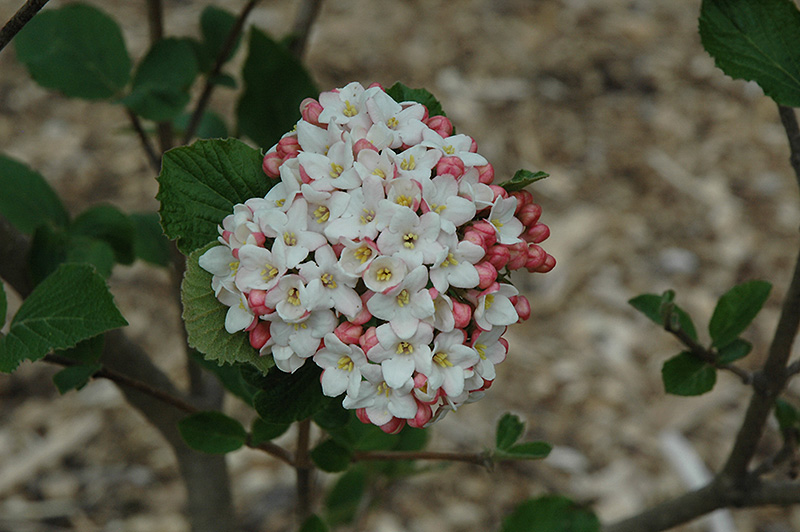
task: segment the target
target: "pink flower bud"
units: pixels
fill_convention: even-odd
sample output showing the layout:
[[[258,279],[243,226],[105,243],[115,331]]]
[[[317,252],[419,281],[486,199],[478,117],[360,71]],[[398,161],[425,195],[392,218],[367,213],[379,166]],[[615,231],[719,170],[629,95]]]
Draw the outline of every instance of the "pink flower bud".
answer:
[[[485,240],[482,233],[478,231],[472,229],[468,229],[464,235],[464,241],[467,241],[486,249]]]
[[[454,327],[457,329],[466,329],[472,317],[472,308],[469,304],[454,300],[453,301]]]
[[[396,434],[400,432],[404,427],[407,420],[394,417],[391,421],[379,427],[382,431],[388,434]]]
[[[252,237],[256,245],[261,246],[263,247],[266,241],[266,236],[261,232],[253,232],[250,236]]]
[[[489,262],[485,261],[482,261],[475,265],[479,275],[479,288],[485,289],[492,285],[496,280],[498,273],[496,268]]]
[[[522,241],[507,246],[510,253],[509,260],[505,267],[509,270],[515,270],[524,267],[527,261],[528,255],[528,245],[526,242]]]
[[[483,237],[485,250],[496,243],[497,235],[497,230],[492,224],[484,220],[480,220],[472,225],[471,229],[478,231]]]
[[[343,244],[339,243],[335,244],[331,246],[333,249],[337,258],[340,258],[341,256],[342,251],[345,247]]]
[[[363,327],[362,326],[345,321],[338,325],[334,330],[334,334],[345,344],[354,344],[358,343],[363,331]]]
[[[432,300],[434,300],[438,297],[439,293],[439,292],[436,288],[432,287],[428,289],[429,294]]]
[[[518,300],[514,303],[514,307],[517,312],[519,316],[519,322],[525,321],[530,318],[531,310],[530,303],[528,299],[524,296],[519,295],[517,299]]]
[[[359,420],[360,421],[365,424],[370,424],[371,422],[366,412],[366,408],[358,408],[360,409],[356,409],[356,415]]]
[[[471,142],[469,150],[472,153],[477,153],[478,148],[477,143],[475,140],[475,139],[470,137]]]
[[[533,227],[538,221],[541,215],[542,211],[541,207],[537,204],[532,203],[528,203],[518,210],[517,217],[523,224],[527,228]]]
[[[378,341],[376,333],[376,327],[373,326],[367,329],[359,338],[358,342],[365,354],[376,345],[378,344]]]
[[[465,168],[463,161],[459,157],[453,156],[442,156],[436,166],[436,175],[443,175],[448,174],[458,179],[464,174]]]
[[[363,150],[367,149],[372,151],[379,152],[376,146],[371,142],[365,138],[357,140],[353,146],[353,151],[354,155],[356,155]]]
[[[262,168],[264,172],[268,177],[275,178],[281,177],[279,168],[283,161],[283,158],[275,151],[265,154],[262,164]]]
[[[292,154],[296,154],[300,152],[301,148],[298,140],[296,136],[288,136],[281,138],[276,147],[277,153],[284,159],[285,159]]]
[[[231,251],[231,252],[233,256],[236,260],[239,260],[239,248],[233,248]]]
[[[301,179],[301,180],[304,184],[308,184],[309,183],[313,180],[306,171],[302,165],[298,166]]]
[[[528,248],[528,257],[525,266],[528,271],[533,272],[537,270],[544,262],[548,254],[539,246],[535,244],[530,244]]]
[[[248,304],[250,308],[256,315],[261,316],[269,313],[273,310],[265,305],[265,301],[266,291],[264,290],[252,289],[247,295]]]
[[[524,206],[529,204],[533,202],[533,197],[531,193],[525,190],[519,190],[511,193],[510,196],[517,198],[517,206],[515,212],[517,215]]]
[[[433,413],[430,405],[422,402],[417,402],[417,412],[414,418],[407,421],[408,425],[414,428],[422,428],[429,422],[432,417]]]
[[[372,317],[371,313],[367,310],[367,302],[375,293],[371,291],[368,291],[360,296],[362,301],[362,308],[360,312],[353,318],[348,321],[356,325],[362,325],[368,322]]]
[[[451,121],[446,117],[438,114],[437,116],[429,117],[425,122],[427,126],[444,138],[451,136],[453,132],[453,126]]]
[[[523,235],[523,239],[529,242],[537,244],[542,242],[547,239],[550,235],[550,231],[548,226],[544,224],[540,223],[536,223],[527,230]]]
[[[319,117],[323,109],[320,103],[316,100],[312,98],[305,98],[300,105],[301,115],[304,120],[316,126],[320,126]]]
[[[228,243],[230,242],[230,238],[233,234],[233,232],[228,230],[223,230],[221,235],[224,241]]]
[[[379,83],[377,82],[373,82],[367,87],[370,88],[379,87],[381,90],[385,92],[385,90],[383,86]]]
[[[498,271],[504,267],[510,261],[510,251],[506,245],[496,244],[488,249],[483,259],[484,260],[490,262]]]
[[[538,273],[546,273],[552,270],[556,266],[556,261],[554,257],[548,254],[547,254],[544,261],[535,271]]]
[[[509,348],[509,346],[508,342],[504,337],[500,337],[498,340],[498,344],[499,343],[504,347],[505,353],[507,353]],[[505,360],[505,359],[506,358],[502,359]]]
[[[254,329],[257,325],[259,321],[257,317],[253,317],[252,321],[251,322],[244,330],[244,331],[249,332]]]
[[[259,350],[266,344],[271,337],[270,330],[270,322],[259,320],[255,327],[249,331],[249,341],[252,347]]]
[[[482,166],[475,167],[479,172],[479,182],[487,185],[491,184],[494,180],[494,169],[490,162],[489,164]]]
[[[498,199],[498,197],[505,199],[508,198],[508,193],[503,187],[496,185],[489,185],[494,195],[493,201]]]

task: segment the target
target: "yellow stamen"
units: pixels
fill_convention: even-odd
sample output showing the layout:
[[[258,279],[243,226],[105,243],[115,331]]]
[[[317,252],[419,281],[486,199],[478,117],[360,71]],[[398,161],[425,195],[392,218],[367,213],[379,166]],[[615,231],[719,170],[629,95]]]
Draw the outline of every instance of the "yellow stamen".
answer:
[[[362,225],[365,225],[373,221],[376,214],[374,210],[363,209],[362,212],[363,210],[364,215],[361,216],[360,219]]]
[[[294,330],[297,331],[300,329],[307,329],[308,325],[305,323],[301,323],[297,324],[294,324]]]
[[[498,219],[496,218],[491,220],[492,225],[493,225],[498,229],[502,228],[504,224]]]
[[[355,250],[354,255],[362,264],[366,262],[372,255],[372,249],[367,246],[362,246]]]
[[[443,261],[440,267],[449,267],[449,265],[456,265],[459,263],[458,262],[454,257],[453,253],[448,253],[448,254],[447,258]]]
[[[409,343],[405,341],[402,341],[398,343],[396,351],[397,354],[412,354],[414,350],[413,346]]]
[[[486,360],[486,356],[485,351],[487,346],[483,344],[475,344],[474,347],[478,354],[481,359]]]
[[[345,107],[343,111],[343,114],[348,117],[352,117],[358,114],[358,110],[348,101],[350,100],[346,100],[345,103]]]
[[[455,149],[454,148],[452,145],[448,145],[448,146],[443,147],[443,150],[446,154],[451,155],[455,153]]]
[[[281,207],[283,206],[285,202],[285,198],[278,199],[275,203],[277,207]]]
[[[273,266],[269,264],[265,264],[265,268],[261,272],[261,276],[264,281],[267,281],[273,278],[278,274],[278,269]]]
[[[386,179],[386,175],[384,171],[379,168],[375,168],[377,169],[373,170],[372,174],[375,175],[379,176],[382,179]]]
[[[229,268],[232,272],[236,272],[238,270],[240,263],[239,261],[233,261],[229,263]]]
[[[396,128],[399,124],[399,122],[396,117],[392,117],[387,120],[387,126],[391,128]]]
[[[337,368],[350,372],[354,369],[354,365],[353,361],[346,355],[341,357],[338,361]]]
[[[294,232],[285,232],[283,236],[284,238],[284,243],[288,246],[293,246],[297,244],[297,240],[296,236]]]
[[[494,301],[494,296],[493,294],[489,294],[485,296],[485,304],[484,306],[485,310],[489,310],[492,305]]]
[[[410,296],[407,290],[403,289],[396,297],[396,301],[399,307],[403,307],[408,304],[409,304],[410,300]]]
[[[328,221],[330,216],[330,212],[328,208],[324,206],[319,206],[313,213],[317,223],[321,224]]]
[[[406,170],[408,171],[413,170],[416,168],[416,164],[413,155],[409,155],[409,159],[404,159],[401,163],[401,169]]]
[[[334,179],[338,178],[344,170],[343,166],[337,164],[333,162],[331,162],[330,167],[331,165],[331,170],[329,173],[330,177]]]
[[[335,289],[337,286],[337,284],[330,273],[323,273],[320,278],[322,283],[324,287],[331,289]]]
[[[301,304],[299,296],[299,290],[296,288],[291,288],[288,292],[287,297],[287,301],[294,306],[298,306]]]
[[[433,358],[434,362],[438,363],[443,368],[449,367],[453,367],[453,363],[448,360],[448,354],[441,352],[437,352]]]
[[[385,381],[383,381],[377,386],[376,390],[378,394],[379,395],[383,394],[388,398],[390,394],[391,389]]]
[[[413,198],[405,195],[400,195],[395,200],[396,204],[403,206],[410,207],[413,205]]]
[[[376,279],[379,281],[389,281],[392,277],[392,273],[391,269],[387,267],[384,267],[379,269],[376,273]]]
[[[442,205],[432,204],[430,206],[431,211],[435,212],[435,213],[439,214],[447,208],[446,205]]]
[[[418,238],[418,235],[413,233],[408,233],[403,236],[403,244],[405,248],[411,249],[415,249],[415,243]]]

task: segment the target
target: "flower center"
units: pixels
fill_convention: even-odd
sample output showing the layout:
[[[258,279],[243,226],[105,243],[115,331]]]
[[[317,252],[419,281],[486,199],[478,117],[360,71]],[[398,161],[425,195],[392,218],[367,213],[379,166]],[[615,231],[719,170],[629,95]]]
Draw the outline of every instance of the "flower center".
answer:
[[[238,270],[240,263],[239,261],[233,261],[229,263],[229,268],[232,272],[236,272]]]
[[[448,146],[443,147],[443,151],[447,154],[449,155],[453,155],[455,153],[455,149],[454,148],[452,145],[448,145]]]
[[[402,341],[398,343],[396,351],[397,354],[412,354],[414,350],[413,345],[405,341]]]
[[[382,179],[386,179],[386,175],[384,171],[382,169],[378,168],[374,169],[376,170],[373,170],[372,174],[375,175],[379,176]]]
[[[337,366],[338,369],[343,370],[350,372],[354,369],[354,364],[351,358],[346,355],[341,357],[338,361]]]
[[[362,210],[364,214],[360,217],[361,225],[365,225],[373,221],[376,214],[374,210],[369,210],[365,208],[366,209],[362,209]]]
[[[442,261],[441,267],[448,267],[451,265],[456,265],[459,263],[458,262],[454,257],[453,253],[448,253],[448,255],[443,262]]]
[[[447,353],[442,352],[438,352],[434,355],[433,360],[443,368],[449,367],[453,367],[453,363],[449,361]]]
[[[387,267],[384,267],[379,269],[376,273],[376,279],[379,281],[389,281],[392,277],[392,273],[391,269]]]
[[[329,174],[332,179],[336,179],[340,176],[344,169],[342,165],[339,165],[333,162],[331,162],[330,167],[331,165],[331,170]]]
[[[388,398],[391,390],[388,384],[384,381],[383,380],[376,388],[377,394],[379,395],[383,394],[384,395]]]
[[[393,129],[397,127],[399,124],[399,122],[396,117],[391,117],[386,121],[387,126]]]
[[[265,268],[261,272],[261,276],[264,281],[267,281],[273,278],[278,274],[278,270],[270,264],[265,264]]]
[[[418,235],[410,232],[403,236],[403,244],[405,248],[411,249],[415,249],[415,243],[418,238]]]
[[[498,229],[502,228],[504,224],[499,220],[499,219],[495,218],[491,220],[492,225],[493,225]]]
[[[324,287],[331,289],[336,289],[337,285],[331,273],[323,273],[320,278],[322,283]]]
[[[367,246],[362,246],[357,249],[354,253],[355,257],[363,264],[371,257],[372,253],[372,249]]]
[[[358,110],[348,101],[350,100],[346,100],[345,103],[345,107],[343,111],[343,114],[347,117],[352,117],[358,114]]]
[[[439,214],[447,208],[446,205],[431,204],[430,207],[431,211],[435,212],[435,213]]]
[[[404,159],[401,163],[401,169],[406,170],[408,171],[413,170],[416,168],[416,163],[413,155],[410,155],[408,159]]]
[[[409,196],[404,195],[400,195],[395,199],[396,204],[403,206],[410,207],[413,205],[413,198]]]
[[[284,198],[280,198],[282,199],[278,199],[275,203],[277,207],[282,207],[285,203],[286,199]]]
[[[410,296],[407,290],[403,289],[396,297],[396,301],[399,307],[403,307],[408,304],[410,300]]]
[[[283,236],[284,240],[284,243],[288,246],[293,246],[297,244],[297,240],[296,236],[294,232],[287,232],[289,231],[285,232]]]
[[[485,304],[484,306],[485,310],[489,310],[491,307],[494,301],[494,296],[493,294],[489,294],[485,296]]]
[[[291,304],[295,306],[300,306],[299,289],[292,287],[294,288],[290,288],[287,294],[287,301]]]
[[[486,349],[486,345],[482,344],[475,344],[474,347],[478,354],[481,359],[486,360],[486,356],[485,351]]]
[[[320,206],[316,208],[313,214],[316,220],[316,222],[320,224],[328,221],[330,217],[330,212],[328,208],[324,206]]]
[[[308,327],[309,326],[305,323],[297,323],[299,324],[294,324],[294,330],[297,331],[301,329],[307,329]]]

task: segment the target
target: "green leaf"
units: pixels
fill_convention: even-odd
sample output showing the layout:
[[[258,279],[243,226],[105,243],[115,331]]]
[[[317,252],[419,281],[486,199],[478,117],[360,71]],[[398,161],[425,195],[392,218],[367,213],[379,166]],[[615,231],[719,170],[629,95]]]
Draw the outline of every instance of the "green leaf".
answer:
[[[643,294],[629,300],[628,303],[655,323],[661,327],[665,327],[667,318],[671,318],[673,327],[678,327],[694,340],[697,340],[697,334],[696,329],[690,316],[682,309],[678,305],[674,304],[674,291],[668,290],[661,295],[651,294]]]
[[[501,450],[495,453],[495,456],[500,459],[514,459],[529,460],[542,459],[547,457],[552,449],[552,447],[549,443],[538,441],[540,442],[526,442],[514,445],[504,450]]]
[[[225,320],[228,308],[217,300],[211,287],[212,274],[199,267],[199,257],[217,243],[211,243],[191,254],[187,260],[185,274],[181,289],[181,296],[184,308],[182,315],[187,332],[189,345],[204,354],[205,359],[216,361],[218,365],[240,362],[253,364],[265,372],[273,364],[272,357],[261,357],[250,344],[248,334],[244,332],[229,334],[225,328]]]
[[[322,429],[329,431],[344,428],[351,420],[352,411],[344,408],[342,405],[342,398],[329,401],[322,410],[318,411],[314,416],[313,421]]]
[[[256,445],[274,439],[282,435],[288,430],[290,423],[268,423],[259,418],[255,418],[252,424],[251,433],[251,444]]]
[[[40,174],[32,170],[22,163],[7,157],[0,155],[0,188],[3,192],[0,196],[0,213],[21,232],[31,234],[38,226],[50,223],[57,227],[65,227],[69,221],[67,212],[57,194]]]
[[[415,89],[410,88],[399,82],[397,82],[385,91],[397,102],[404,102],[411,101],[420,103],[426,106],[429,116],[446,116],[439,101],[430,92],[423,88]]]
[[[69,235],[65,241],[67,246],[65,262],[90,264],[96,268],[97,272],[105,278],[110,276],[115,260],[114,250],[107,242],[94,238],[82,235]]]
[[[209,79],[209,83],[223,87],[235,89],[239,86],[235,78],[228,74],[222,73]]]
[[[332,487],[325,499],[325,512],[328,523],[332,526],[351,522],[354,518],[366,490],[367,484],[367,476],[365,468],[360,465],[356,465],[341,476]]]
[[[338,472],[346,470],[350,465],[353,455],[353,450],[338,443],[332,439],[327,439],[316,446],[310,453],[312,459],[319,469],[328,472]]]
[[[709,364],[695,357],[690,353],[684,351],[664,363],[662,367],[662,379],[666,392],[674,395],[685,396],[691,396],[700,395],[711,390],[716,382],[716,369]]]
[[[198,54],[202,72],[209,72],[213,67],[217,57],[221,52],[228,37],[236,22],[236,16],[225,10],[214,6],[207,6],[203,11],[200,18],[201,32],[203,39]],[[237,37],[234,45],[224,61],[230,60],[241,42],[241,32]]]
[[[265,387],[255,395],[253,402],[254,408],[264,421],[270,423],[286,423],[303,420],[313,415],[324,407],[329,399],[323,395],[319,381],[321,370],[315,364],[306,364],[293,374],[289,374],[274,368],[267,375],[265,379]]]
[[[165,267],[170,265],[171,261],[169,242],[163,233],[158,214],[153,212],[130,213],[129,218],[132,224],[134,233],[133,250],[136,257],[149,263],[159,266]]]
[[[193,449],[210,454],[222,454],[234,451],[246,444],[247,434],[243,426],[236,420],[216,411],[206,411],[189,415],[178,423],[179,430],[186,443]]]
[[[198,65],[193,46],[188,39],[167,38],[157,41],[152,47],[139,65],[133,80],[131,92],[120,101],[138,115],[144,118],[158,122],[172,120],[181,113],[190,99],[189,88],[198,74]]]
[[[225,217],[233,213],[233,206],[254,197],[264,197],[275,182],[263,173],[261,152],[235,139],[222,140],[200,140],[189,146],[176,148],[165,153],[159,178],[159,191],[156,198],[161,202],[161,220],[166,236],[177,240],[178,247],[185,255],[217,239],[217,227]]]
[[[319,516],[313,514],[308,517],[301,527],[299,532],[328,532],[329,528]]]
[[[0,330],[4,326],[7,315],[7,296],[5,290],[4,285],[2,281],[0,281]]]
[[[135,232],[133,223],[128,216],[115,207],[105,204],[100,204],[89,208],[78,215],[69,227],[70,233],[74,235],[83,235],[104,241],[111,247],[114,253],[114,259],[121,264],[130,264],[135,260],[134,246]]]
[[[105,335],[101,334],[82,341],[74,347],[68,349],[56,351],[56,354],[66,357],[84,364],[93,364],[99,361],[105,345]]]
[[[500,184],[507,192],[512,192],[521,190],[533,183],[549,176],[546,172],[539,171],[535,173],[520,168],[510,180]]]
[[[82,340],[92,337],[104,332],[127,324],[115,305],[103,278],[95,272],[91,266],[82,264],[64,264],[38,285],[23,303],[11,323],[9,333],[0,340],[0,371],[11,372],[25,359],[35,361],[54,350],[72,347]]]
[[[102,368],[102,364],[92,364],[88,365],[77,365],[64,368],[53,376],[53,381],[61,395],[73,389],[79,390],[85,386],[93,375]]]
[[[301,117],[299,107],[302,100],[307,97],[316,97],[319,92],[302,64],[283,47],[255,28],[251,28],[249,40],[249,51],[244,65],[242,74],[244,89],[237,107],[238,128],[241,133],[249,137],[259,145],[269,147],[277,143],[283,134],[291,130]]]
[[[740,338],[738,338],[721,349],[718,350],[719,359],[718,360],[719,364],[729,364],[746,356],[747,356],[752,349],[752,344]]]
[[[518,416],[509,413],[505,413],[498,422],[496,432],[496,448],[499,450],[506,450],[510,449],[512,445],[518,441],[525,431],[525,426]]]
[[[800,413],[796,408],[786,401],[780,398],[776,400],[775,405],[774,413],[782,432],[793,430],[797,430],[800,425]]]
[[[130,75],[131,61],[127,52],[120,27],[113,19],[98,9],[89,5],[76,3],[67,5],[59,9],[45,10],[36,15],[19,33],[15,39],[17,58],[26,65],[33,79],[43,87],[60,91],[67,96],[89,99],[100,99],[112,97],[127,84]]]
[[[737,338],[739,334],[746,329],[761,309],[768,297],[771,289],[771,283],[756,280],[743,283],[732,288],[719,299],[709,324],[709,332],[713,342],[712,346],[720,348],[726,346]]]
[[[227,127],[223,119],[217,114],[209,111],[205,111],[202,116],[199,124],[195,133],[196,137],[202,139],[225,138],[229,137]],[[185,133],[186,128],[188,127],[191,116],[191,113],[183,113],[173,122],[176,132],[181,135]]]
[[[548,495],[534,499],[530,499],[517,506],[514,510],[504,521],[500,532],[600,532],[600,522],[591,510],[582,507],[565,497],[558,495]]]
[[[37,284],[57,269],[64,262],[76,263],[92,264],[103,277],[109,277],[114,263],[114,253],[112,249],[106,242],[83,235],[71,234],[64,230],[45,225],[37,228],[34,234],[28,260],[32,280]]]
[[[780,104],[793,107],[800,106],[800,13],[794,3],[790,0],[703,0],[701,8],[699,29],[702,43],[707,52],[715,59],[716,66],[733,78],[756,81],[766,94]]]

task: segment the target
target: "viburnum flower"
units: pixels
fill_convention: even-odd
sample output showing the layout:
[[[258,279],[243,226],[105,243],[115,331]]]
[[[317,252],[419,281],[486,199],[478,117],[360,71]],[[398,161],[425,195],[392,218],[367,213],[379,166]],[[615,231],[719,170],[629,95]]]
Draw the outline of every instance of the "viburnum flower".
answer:
[[[301,121],[264,154],[262,168],[272,187],[266,195],[240,203],[220,222],[218,244],[199,257],[199,265],[211,274],[211,289],[226,311],[224,327],[229,334],[246,334],[258,355],[272,358],[278,371],[293,373],[310,360],[321,369],[321,394],[332,397],[343,396],[342,407],[354,410],[360,420],[394,434],[405,426],[423,427],[463,404],[480,399],[497,376],[495,366],[507,358],[508,344],[502,336],[509,325],[529,318],[533,305],[508,281],[511,271],[548,272],[556,262],[540,245],[550,233],[531,194],[522,190],[526,176],[495,185],[494,167],[479,153],[473,137],[454,133],[449,119],[418,102],[394,98],[401,91],[353,83],[301,102]]]

